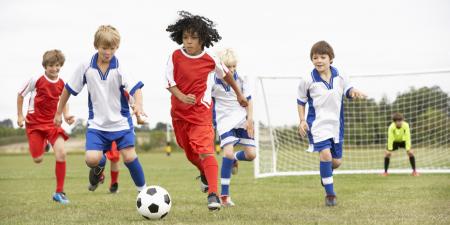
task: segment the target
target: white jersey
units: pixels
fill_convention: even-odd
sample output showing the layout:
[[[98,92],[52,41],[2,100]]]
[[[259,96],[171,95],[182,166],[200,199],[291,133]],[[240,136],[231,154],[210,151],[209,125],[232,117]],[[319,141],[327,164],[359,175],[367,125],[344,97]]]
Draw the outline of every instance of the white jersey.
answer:
[[[123,73],[122,67],[119,66],[119,62],[115,56],[111,59],[109,67],[104,75],[97,65],[98,54],[95,54],[89,62],[84,63],[78,67],[71,79],[65,86],[71,94],[76,96],[83,88],[86,84],[88,91],[88,103],[89,111],[88,128],[111,132],[125,130],[133,128],[132,117],[131,119],[129,104],[129,98],[134,95],[135,91],[143,87],[143,82],[131,82],[127,74]]]
[[[340,73],[335,67],[331,67],[331,76],[330,83],[325,82],[320,76],[317,70],[315,69],[307,76],[303,77],[300,81],[298,89],[298,94],[297,103],[300,105],[304,105],[308,102],[308,111],[306,120],[310,130],[308,136],[310,144],[317,143],[332,138],[336,144],[343,141],[344,131],[344,117],[343,98],[344,94],[349,98],[349,92],[352,87],[348,79]]]
[[[218,132],[220,136],[226,132],[227,132],[243,123],[246,119],[247,113],[245,108],[241,106],[237,100],[237,96],[233,89],[225,81],[215,76],[215,83],[212,88],[212,96],[214,100],[214,108],[213,115],[214,123]],[[249,88],[247,82],[235,72],[233,76],[238,86],[241,90],[243,94],[247,99],[251,99]]]

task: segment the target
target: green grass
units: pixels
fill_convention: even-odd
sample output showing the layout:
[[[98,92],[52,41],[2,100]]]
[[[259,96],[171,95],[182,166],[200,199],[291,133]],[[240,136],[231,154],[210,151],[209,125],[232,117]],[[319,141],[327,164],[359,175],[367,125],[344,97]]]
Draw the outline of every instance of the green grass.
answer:
[[[65,191],[71,201],[70,205],[63,206],[51,201],[51,196],[55,187],[54,170],[54,157],[50,154],[46,155],[43,164],[35,165],[29,155],[0,155],[0,224],[448,224],[450,220],[450,174],[424,174],[418,178],[407,175],[393,175],[386,177],[375,175],[335,175],[335,188],[338,195],[338,206],[333,208],[324,207],[324,195],[318,176],[282,177],[254,179],[252,174],[253,164],[241,162],[239,174],[233,178],[231,190],[236,207],[223,209],[218,212],[209,212],[206,207],[206,196],[199,191],[198,182],[193,178],[198,174],[180,152],[167,157],[161,153],[139,154],[148,184],[160,185],[168,190],[173,200],[172,211],[163,221],[145,221],[135,210],[135,201],[137,194],[126,167],[122,165],[119,180],[121,192],[115,195],[108,194],[107,188],[109,179],[93,193],[87,191],[88,170],[84,163],[84,155],[69,154]]]

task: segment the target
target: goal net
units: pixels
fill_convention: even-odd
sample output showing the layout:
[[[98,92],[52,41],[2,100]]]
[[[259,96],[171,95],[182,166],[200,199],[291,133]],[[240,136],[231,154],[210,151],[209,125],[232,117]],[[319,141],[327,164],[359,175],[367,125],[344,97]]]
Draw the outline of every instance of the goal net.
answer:
[[[391,116],[395,111],[403,114],[411,129],[412,149],[415,154],[417,171],[421,173],[450,173],[450,84],[449,80],[450,70],[415,73],[381,74],[350,76],[353,86],[369,95],[367,100],[344,100],[345,126],[345,133],[342,166],[334,173],[382,173],[384,166],[384,153],[387,146],[387,133],[388,127],[392,121]],[[255,177],[279,176],[284,175],[306,175],[319,173],[319,163],[318,154],[305,151],[309,145],[307,138],[301,138],[297,132],[299,120],[297,110],[297,87],[300,81],[300,77],[258,77],[254,83],[254,109],[256,129],[257,155],[254,168]],[[405,149],[400,149],[392,153],[389,169],[389,173],[411,173],[411,168]]]

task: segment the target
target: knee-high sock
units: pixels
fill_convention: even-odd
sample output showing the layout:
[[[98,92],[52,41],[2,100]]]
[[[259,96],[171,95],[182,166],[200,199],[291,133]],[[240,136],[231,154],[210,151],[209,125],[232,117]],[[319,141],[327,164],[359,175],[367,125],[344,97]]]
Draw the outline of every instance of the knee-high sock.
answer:
[[[235,155],[235,159],[241,161],[250,161],[246,158],[245,153],[242,149],[241,151],[236,152]]]
[[[202,161],[197,153],[185,151],[186,156],[191,163],[195,166],[197,167],[201,174],[204,174],[204,171]]]
[[[384,169],[387,174],[387,172],[389,167],[390,159],[389,157],[385,157],[384,160]]]
[[[204,168],[204,173],[208,182],[208,192],[209,194],[214,193],[218,194],[217,190],[218,180],[218,166],[216,158],[213,156],[208,156],[201,160],[203,170]]]
[[[415,157],[414,156],[410,156],[409,159],[412,169],[415,171],[416,169],[415,161]]]
[[[66,162],[64,161],[56,161],[55,166],[56,184],[56,192],[63,192],[64,187],[64,183],[66,171]]]
[[[109,172],[111,173],[111,185],[118,182],[118,179],[119,171],[113,171]]]
[[[107,160],[106,155],[107,154],[103,154],[101,159],[98,164],[98,167],[103,168],[104,168]]]
[[[320,161],[320,173],[325,190],[327,195],[335,195],[333,184],[332,166],[332,162],[330,161]]]
[[[222,161],[221,174],[221,195],[228,196],[229,196],[229,187],[231,179],[231,174],[234,161],[233,159],[228,159],[230,158],[223,157]]]
[[[143,170],[139,161],[137,157],[132,161],[127,163],[126,161],[125,164],[129,170],[131,176],[133,180],[138,191],[139,191],[143,190],[146,186],[145,179],[144,175]]]

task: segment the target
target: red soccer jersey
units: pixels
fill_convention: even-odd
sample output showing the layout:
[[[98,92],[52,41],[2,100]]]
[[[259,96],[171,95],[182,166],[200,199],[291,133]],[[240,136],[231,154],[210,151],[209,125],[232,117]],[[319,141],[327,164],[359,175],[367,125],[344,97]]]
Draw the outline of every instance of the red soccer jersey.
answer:
[[[196,102],[193,106],[182,102],[172,95],[171,98],[171,115],[173,120],[182,120],[199,125],[212,125],[212,111],[211,90],[214,83],[214,74],[216,73],[217,76],[223,78],[228,70],[217,58],[204,51],[200,54],[196,56],[191,56],[186,53],[182,49],[178,49],[170,56],[167,64],[166,77],[168,83],[167,88],[175,86],[185,95],[192,94],[196,95]]]
[[[64,84],[63,80],[59,78],[55,80],[50,80],[45,74],[40,76],[31,78],[24,86],[19,93],[21,95],[24,97],[29,93],[31,94],[26,118],[28,119],[27,127],[34,126],[43,126],[54,125],[53,120],[56,112],[59,99],[62,92],[64,88]]]

